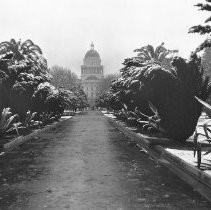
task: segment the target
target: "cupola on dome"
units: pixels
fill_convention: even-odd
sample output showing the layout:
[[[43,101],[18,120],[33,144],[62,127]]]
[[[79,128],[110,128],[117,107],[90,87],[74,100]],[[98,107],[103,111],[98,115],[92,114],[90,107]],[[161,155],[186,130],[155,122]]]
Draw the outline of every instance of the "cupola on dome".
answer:
[[[92,57],[100,57],[98,52],[94,49],[94,45],[92,41],[91,45],[91,49],[88,51],[87,52],[85,55],[85,58]]]

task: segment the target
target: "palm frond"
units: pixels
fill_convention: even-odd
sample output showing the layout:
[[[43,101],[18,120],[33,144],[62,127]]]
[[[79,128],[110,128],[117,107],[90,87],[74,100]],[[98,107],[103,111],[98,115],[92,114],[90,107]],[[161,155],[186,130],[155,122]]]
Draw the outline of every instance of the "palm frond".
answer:
[[[211,110],[211,105],[210,105],[206,102],[202,100],[195,96],[195,99],[201,104],[210,110]]]
[[[162,42],[157,48],[156,46],[155,53],[155,54],[159,54],[161,50],[162,51],[166,49],[162,46],[164,46],[164,42]]]
[[[206,19],[205,22],[206,23],[210,22],[211,21],[211,17],[210,17]]]
[[[150,55],[151,58],[155,58],[155,54],[154,47],[151,45],[147,45],[147,50]]]
[[[22,43],[22,46],[28,46],[26,47],[30,46],[33,46],[34,44],[32,40],[29,39],[25,41]]]
[[[149,106],[150,108],[156,116],[158,116],[158,112],[156,107],[153,105],[151,101],[149,101]]]
[[[158,61],[163,62],[163,61],[166,57],[166,56],[170,54],[170,52],[168,51],[164,51],[160,53],[158,57]]]

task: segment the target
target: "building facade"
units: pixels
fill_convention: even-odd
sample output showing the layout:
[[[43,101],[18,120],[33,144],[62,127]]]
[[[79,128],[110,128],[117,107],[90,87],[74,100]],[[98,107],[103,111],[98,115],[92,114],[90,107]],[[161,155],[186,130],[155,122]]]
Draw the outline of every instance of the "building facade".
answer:
[[[94,49],[94,45],[92,42],[91,47],[92,48],[88,51],[87,51],[83,60],[83,64],[81,67],[81,80],[83,89],[87,97],[90,107],[91,107],[95,106],[95,102],[98,90],[98,86],[100,81],[103,77],[104,73],[103,70],[103,66],[101,65],[101,61],[99,53]]]

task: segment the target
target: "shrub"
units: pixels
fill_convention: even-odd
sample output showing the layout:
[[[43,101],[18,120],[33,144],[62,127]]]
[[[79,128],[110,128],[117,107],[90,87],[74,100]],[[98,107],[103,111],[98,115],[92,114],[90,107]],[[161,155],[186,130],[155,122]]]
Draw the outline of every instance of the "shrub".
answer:
[[[150,102],[156,110],[159,120],[155,121],[157,123],[156,127],[163,136],[171,138],[177,141],[184,142],[188,137],[192,135],[195,129],[197,122],[202,110],[202,106],[195,100],[194,95],[204,100],[206,100],[211,91],[211,87],[208,85],[209,79],[208,77],[203,77],[203,70],[201,67],[201,61],[196,54],[192,54],[190,60],[186,61],[185,59],[179,57],[175,57],[172,63],[172,67],[167,69],[162,67],[158,62],[152,60],[144,62],[138,57],[131,58],[124,61],[124,66],[121,70],[122,77],[114,82],[111,88],[111,92],[122,104],[123,109],[126,111],[130,111],[134,112],[137,110],[147,116],[151,116],[157,118],[155,114],[150,107],[149,104]]]
[[[0,121],[0,137],[4,136],[10,132],[14,130],[16,130],[16,131],[18,135],[18,127],[20,124],[20,122],[17,122],[17,118],[18,116],[17,114],[13,115],[10,108],[4,108],[1,114]]]

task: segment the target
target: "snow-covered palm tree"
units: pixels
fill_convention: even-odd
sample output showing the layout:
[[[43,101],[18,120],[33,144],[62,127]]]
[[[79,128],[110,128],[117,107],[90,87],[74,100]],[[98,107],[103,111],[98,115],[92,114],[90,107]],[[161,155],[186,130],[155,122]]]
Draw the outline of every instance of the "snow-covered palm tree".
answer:
[[[18,62],[22,60],[27,59],[32,61],[36,64],[39,69],[47,69],[47,61],[43,58],[42,53],[42,51],[38,45],[36,45],[29,39],[23,42],[20,41],[22,40],[17,41],[14,39],[9,40],[11,41],[5,41],[0,43],[0,55],[10,54],[11,52],[12,56],[12,59],[17,62]]]
[[[21,40],[17,41],[14,39],[9,40],[11,41],[5,41],[0,43],[0,54],[12,52],[13,53],[15,58],[19,60],[23,59],[25,54],[25,56],[31,54],[31,53],[35,54],[42,54],[42,52],[39,46],[36,45],[30,40],[29,39],[22,43],[21,44]]]
[[[164,66],[168,66],[170,63],[170,62],[175,54],[176,53],[178,53],[178,50],[169,50],[164,47],[164,41],[163,43],[158,46],[159,47],[154,48],[152,45],[148,45],[135,50],[133,51],[138,52],[138,58],[142,60],[143,61],[150,61],[150,60],[160,64]]]

